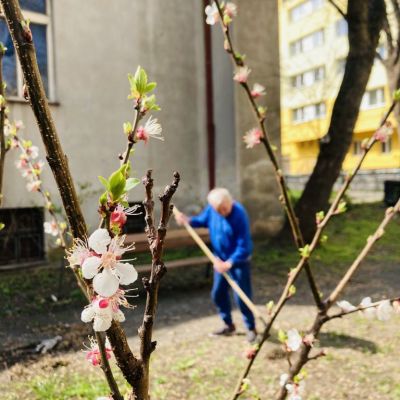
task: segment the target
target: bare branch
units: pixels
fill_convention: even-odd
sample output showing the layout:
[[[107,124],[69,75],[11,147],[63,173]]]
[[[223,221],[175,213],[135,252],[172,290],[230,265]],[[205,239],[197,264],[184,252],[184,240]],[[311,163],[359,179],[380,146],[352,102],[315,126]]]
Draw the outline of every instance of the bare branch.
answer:
[[[147,296],[145,310],[141,327],[139,328],[140,348],[140,360],[142,364],[142,375],[138,385],[136,394],[138,399],[147,399],[149,388],[149,369],[150,357],[156,346],[156,342],[152,340],[153,327],[158,301],[158,294],[160,282],[166,271],[166,267],[162,259],[164,243],[167,231],[167,227],[172,211],[171,199],[178,187],[180,179],[179,173],[175,172],[172,184],[166,187],[163,194],[159,197],[161,204],[161,215],[159,224],[156,233],[153,218],[153,210],[154,206],[152,190],[153,186],[153,180],[151,176],[151,170],[149,170],[142,181],[146,189],[146,198],[143,203],[146,211],[146,218],[148,241],[152,256],[152,266],[150,278],[144,278],[143,283],[147,292]]]
[[[346,21],[347,21],[348,18],[347,15],[340,7],[335,1],[336,0],[328,0],[328,1]]]

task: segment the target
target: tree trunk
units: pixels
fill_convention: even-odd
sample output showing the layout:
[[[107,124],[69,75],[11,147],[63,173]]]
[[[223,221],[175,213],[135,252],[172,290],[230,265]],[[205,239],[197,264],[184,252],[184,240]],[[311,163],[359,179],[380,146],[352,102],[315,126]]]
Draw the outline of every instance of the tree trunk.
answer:
[[[349,53],[347,57],[344,76],[333,108],[330,125],[327,134],[320,140],[320,150],[316,164],[299,201],[296,206],[296,213],[300,221],[300,226],[306,241],[310,240],[315,231],[315,212],[326,209],[333,186],[340,173],[342,164],[351,143],[353,131],[358,115],[359,109],[375,58],[375,54],[386,11],[384,0],[371,0],[365,1],[349,0],[348,5],[347,17],[349,34]]]

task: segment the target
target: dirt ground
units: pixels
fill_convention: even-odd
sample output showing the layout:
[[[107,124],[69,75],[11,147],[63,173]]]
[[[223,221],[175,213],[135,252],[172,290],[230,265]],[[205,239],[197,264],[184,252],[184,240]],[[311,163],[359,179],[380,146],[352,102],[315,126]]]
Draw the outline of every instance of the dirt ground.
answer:
[[[239,328],[238,334],[228,338],[211,338],[207,334],[220,325],[209,297],[210,278],[205,277],[203,268],[196,267],[186,271],[174,271],[170,273],[160,297],[158,317],[154,337],[158,342],[152,365],[152,399],[196,400],[201,399],[227,400],[238,375],[246,363],[243,353],[247,346],[239,313],[233,315]],[[1,352],[0,393],[3,400],[22,399],[42,400],[91,399],[107,394],[100,370],[88,366],[80,349],[91,327],[79,322],[80,307],[73,305],[46,314],[7,316],[1,318]],[[312,400],[370,399],[375,400],[400,399],[398,349],[400,344],[399,315],[388,322],[368,321],[358,314],[345,319],[332,321],[324,329],[317,346],[326,349],[327,356],[307,365],[306,398]],[[400,286],[397,263],[374,262],[363,265],[363,273],[356,276],[344,298],[357,304],[364,296],[369,295],[376,299],[398,295]],[[287,369],[287,361],[283,359],[280,345],[273,336],[258,358],[250,376],[250,389],[243,399],[271,399],[278,388],[279,375]],[[293,327],[305,330],[310,324],[315,311],[304,281],[300,280],[297,285],[299,291],[276,323],[275,328],[289,329]],[[254,269],[255,299],[262,311],[267,300],[277,298],[286,278],[283,270],[270,271],[257,264]],[[138,296],[138,308],[130,312],[124,325],[129,335],[133,349],[137,349],[136,330],[140,321],[143,296]],[[63,339],[54,352],[45,356],[33,354],[35,344],[42,339],[59,334]],[[320,271],[319,280],[322,290],[327,290],[341,273],[341,269],[334,271]]]

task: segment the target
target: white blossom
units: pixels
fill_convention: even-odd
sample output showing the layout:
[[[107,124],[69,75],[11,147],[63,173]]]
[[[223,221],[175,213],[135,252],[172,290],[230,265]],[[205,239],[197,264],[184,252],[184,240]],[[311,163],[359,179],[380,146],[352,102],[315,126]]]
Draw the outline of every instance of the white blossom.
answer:
[[[363,298],[360,304],[361,307],[368,307],[370,308],[363,309],[362,312],[365,317],[369,319],[374,319],[376,316],[376,308],[374,307],[370,307],[371,303],[372,305],[371,297],[367,297]]]
[[[210,25],[214,25],[219,19],[219,13],[218,8],[215,2],[210,6],[211,5],[206,6],[205,11],[206,17],[207,15],[206,22],[206,23]]]
[[[356,307],[349,302],[345,300],[341,300],[343,301],[338,301],[336,304],[341,308],[343,312],[350,312],[356,310]]]
[[[291,329],[287,332],[287,336],[286,345],[288,350],[294,352],[298,350],[299,349],[302,342],[302,338],[297,329]]]
[[[383,300],[378,306],[376,310],[376,315],[378,320],[382,321],[386,321],[390,320],[393,310],[390,300]]]

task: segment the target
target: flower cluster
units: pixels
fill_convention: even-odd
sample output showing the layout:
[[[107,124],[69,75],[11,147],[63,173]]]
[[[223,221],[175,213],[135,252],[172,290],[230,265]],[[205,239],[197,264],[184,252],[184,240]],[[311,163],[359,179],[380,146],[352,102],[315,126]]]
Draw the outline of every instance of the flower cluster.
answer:
[[[89,337],[89,341],[90,345],[85,352],[86,354],[86,360],[92,364],[94,366],[100,366],[101,364],[101,355],[99,347],[97,342],[93,337]],[[112,354],[112,350],[108,340],[106,340],[105,347],[105,351],[107,360],[111,358]]]
[[[289,376],[285,373],[280,376],[280,385],[281,387],[285,387],[289,395],[288,400],[302,400],[302,397],[305,391],[305,382],[303,378],[305,377],[300,374],[294,378],[294,379],[293,383],[288,383]]]
[[[261,143],[261,138],[263,138],[263,132],[258,128],[254,128],[250,130],[243,136],[243,140],[246,145],[246,148],[252,148],[256,145]]]
[[[386,121],[379,129],[375,131],[374,136],[374,138],[378,141],[382,142],[382,143],[386,142],[393,133],[393,127],[391,122],[390,121]]]
[[[360,310],[365,317],[369,319],[373,319],[376,318],[381,321],[386,321],[390,319],[392,315],[394,310],[394,306],[398,306],[396,302],[394,302],[393,306],[390,300],[384,300],[376,303],[376,305],[372,302],[371,297],[366,297],[361,300],[360,305],[356,307],[346,300],[338,301],[337,304],[345,314],[353,311]]]
[[[138,274],[136,270],[132,264],[120,261],[124,253],[133,249],[134,245],[124,247],[125,236],[116,236],[112,238],[107,230],[100,228],[93,232],[89,238],[87,243],[79,239],[74,241],[74,247],[67,253],[67,258],[71,266],[80,266],[84,279],[93,279],[93,288],[97,295],[93,299],[90,305],[85,308],[82,313],[81,318],[84,322],[93,322],[95,331],[105,331],[111,326],[112,320],[123,322],[125,318],[119,306],[129,307],[124,291],[120,289],[119,285],[129,285],[137,280]]]
[[[223,16],[223,22],[226,26],[231,23],[233,18],[237,15],[237,6],[231,2],[221,3],[221,9]],[[210,25],[214,25],[220,20],[220,16],[217,4],[214,2],[210,5],[206,6],[205,10],[206,18],[206,23]]]

